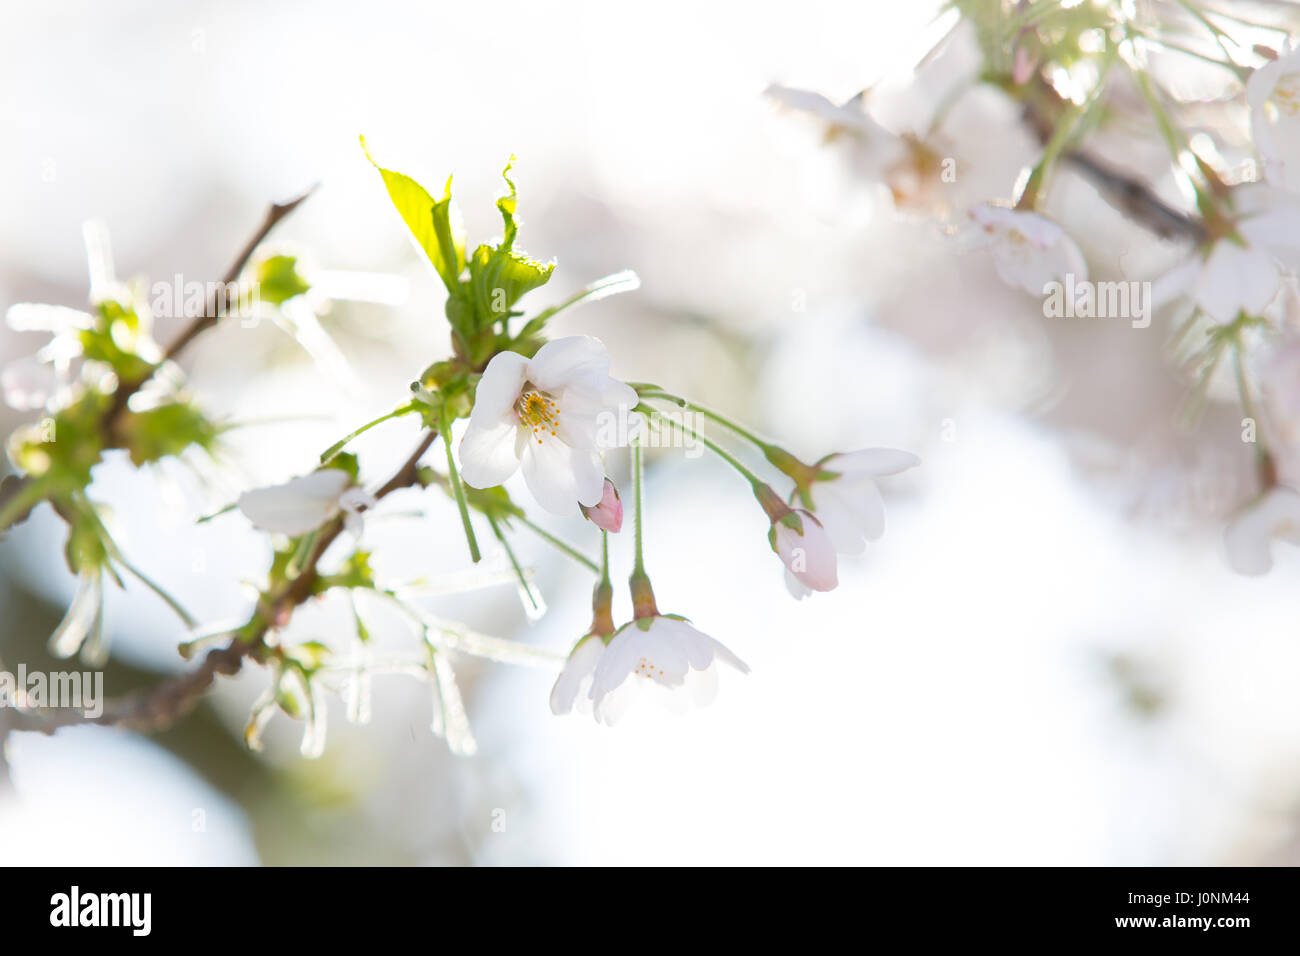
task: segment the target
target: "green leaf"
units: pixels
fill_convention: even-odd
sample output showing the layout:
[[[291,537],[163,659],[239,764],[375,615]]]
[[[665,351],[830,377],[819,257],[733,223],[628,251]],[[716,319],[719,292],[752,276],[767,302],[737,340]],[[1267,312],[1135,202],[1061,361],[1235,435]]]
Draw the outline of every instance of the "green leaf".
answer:
[[[215,445],[221,431],[220,427],[208,420],[195,405],[187,401],[175,401],[140,412],[127,412],[120,421],[118,430],[134,464],[141,465],[179,454],[192,444],[210,451]]]
[[[462,295],[460,277],[465,267],[465,243],[464,232],[451,204],[451,178],[447,180],[443,198],[435,201],[426,189],[413,179],[401,173],[381,167],[370,155],[363,135],[360,143],[368,159],[380,173],[392,202],[453,297]]]
[[[297,258],[289,255],[274,255],[265,259],[257,266],[256,275],[259,298],[273,305],[279,305],[291,298],[309,291],[310,285],[297,270]]]
[[[509,175],[514,157],[502,173],[510,192],[496,202],[504,223],[503,239],[495,248],[480,244],[469,262],[471,294],[481,326],[488,326],[512,315],[512,306],[526,293],[545,284],[554,270],[554,263],[544,264],[513,251],[513,245],[518,229],[515,217],[517,202],[516,188]]]

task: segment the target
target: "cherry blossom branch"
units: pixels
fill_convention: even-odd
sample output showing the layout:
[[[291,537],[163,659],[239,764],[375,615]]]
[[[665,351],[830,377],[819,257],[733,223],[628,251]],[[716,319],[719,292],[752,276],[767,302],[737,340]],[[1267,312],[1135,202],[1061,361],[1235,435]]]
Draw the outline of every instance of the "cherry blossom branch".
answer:
[[[203,315],[196,318],[165,350],[163,362],[158,363],[148,374],[136,380],[120,382],[114,394],[113,400],[102,420],[102,428],[108,444],[112,445],[119,421],[125,412],[131,397],[144,387],[167,361],[172,360],[196,338],[218,321],[229,310],[231,290],[256,250],[278,223],[288,216],[314,192],[314,186],[289,202],[272,204],[257,230],[241,250],[206,304]],[[20,476],[6,481],[0,492],[0,533],[23,518],[29,509],[40,501],[41,497],[27,476]]]
[[[13,730],[51,734],[65,726],[92,724],[124,727],[147,733],[164,729],[191,711],[218,675],[231,676],[239,672],[246,658],[262,661],[268,652],[264,637],[274,628],[283,628],[296,608],[310,599],[320,578],[317,563],[345,528],[341,515],[333,519],[320,530],[303,565],[303,570],[258,612],[258,626],[251,635],[235,636],[226,647],[209,651],[197,669],[162,681],[153,687],[106,702],[102,713],[92,718],[72,709],[24,710],[0,707],[0,787],[7,776],[3,751],[5,736]],[[420,485],[419,462],[435,441],[438,432],[429,430],[403,464],[373,495],[378,500],[400,489]]]
[[[1060,157],[1094,185],[1108,204],[1164,239],[1184,239],[1198,244],[1206,239],[1207,231],[1201,219],[1176,209],[1158,196],[1149,185],[1133,175],[1118,170],[1080,147],[1064,149]],[[1051,141],[1055,125],[1048,114],[1065,110],[1068,105],[1046,82],[1039,80],[1035,88],[1036,95],[1024,103],[1026,121],[1044,146]]]
[[[267,212],[261,225],[241,250],[223,278],[220,287],[214,290],[204,313],[188,326],[165,350],[164,361],[174,359],[189,343],[215,324],[225,315],[231,304],[231,288],[236,283],[256,250],[278,223],[289,215],[312,195],[317,186],[313,186],[287,203],[273,203]]]

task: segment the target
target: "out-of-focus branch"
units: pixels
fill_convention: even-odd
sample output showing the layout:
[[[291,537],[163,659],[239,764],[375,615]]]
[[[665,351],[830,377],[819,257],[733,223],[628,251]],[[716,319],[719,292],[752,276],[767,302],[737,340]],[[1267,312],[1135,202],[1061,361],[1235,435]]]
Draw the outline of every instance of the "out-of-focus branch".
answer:
[[[284,204],[273,204],[268,210],[262,224],[242,249],[223,278],[220,286],[208,301],[204,314],[195,319],[165,350],[165,360],[174,359],[191,341],[213,326],[225,315],[231,304],[231,287],[239,278],[257,248],[281,220],[287,217],[313,193],[317,187],[313,186],[297,197]]]
[[[1119,170],[1085,150],[1075,147],[1064,151],[1060,156],[1096,187],[1102,196],[1111,206],[1162,238],[1187,240],[1197,244],[1204,241],[1207,233],[1204,224],[1199,218],[1176,209],[1159,197],[1149,185],[1131,174]],[[1025,120],[1041,143],[1047,144],[1056,128],[1056,119],[1069,105],[1040,77],[1025,91],[1018,92],[1022,99]],[[1018,95],[1014,87],[1003,83],[1003,89],[1010,95]]]
[[[4,788],[9,777],[3,751],[6,735],[13,730],[51,734],[63,727],[88,724],[122,726],[142,732],[161,731],[191,711],[218,675],[231,676],[240,670],[246,658],[264,659],[269,652],[263,640],[273,627],[284,627],[294,610],[313,596],[319,579],[318,562],[344,529],[343,517],[336,517],[322,528],[301,573],[270,598],[269,605],[259,609],[259,625],[251,636],[234,638],[228,646],[209,651],[197,669],[165,680],[153,687],[106,702],[102,713],[92,718],[71,709],[24,710],[0,707],[0,789]],[[430,429],[392,477],[374,494],[377,499],[419,483],[419,461],[434,443],[438,433]]]
[[[206,303],[204,313],[191,322],[165,350],[164,361],[173,359],[196,338],[215,324],[229,309],[231,302],[231,290],[256,250],[278,223],[289,215],[311,195],[315,186],[289,202],[272,204],[257,230],[240,251],[218,287]],[[114,443],[117,426],[127,407],[129,401],[152,377],[160,363],[153,372],[138,380],[120,382],[114,394],[113,401],[103,418],[102,426],[110,445]],[[26,476],[11,477],[0,488],[0,507],[24,491],[29,481]],[[10,518],[4,526],[0,526],[0,532],[24,519],[27,511]]]
[[[1081,150],[1065,152],[1062,157],[1094,185],[1109,204],[1161,238],[1168,239],[1183,239],[1199,244],[1208,236],[1201,220],[1175,209],[1155,194],[1149,186],[1133,176],[1115,169],[1099,159]]]

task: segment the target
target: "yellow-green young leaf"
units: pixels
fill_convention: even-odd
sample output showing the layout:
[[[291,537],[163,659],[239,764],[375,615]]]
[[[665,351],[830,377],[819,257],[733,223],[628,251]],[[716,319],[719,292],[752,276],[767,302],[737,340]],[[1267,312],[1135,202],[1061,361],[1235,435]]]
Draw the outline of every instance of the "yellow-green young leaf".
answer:
[[[523,295],[547,282],[554,268],[554,263],[544,264],[508,250],[481,245],[476,249],[470,262],[470,285],[478,316],[488,325],[511,314],[513,306]]]
[[[555,264],[544,264],[512,251],[518,229],[515,215],[517,204],[516,187],[509,175],[515,160],[513,156],[502,174],[509,188],[509,194],[499,199],[496,204],[504,221],[503,239],[497,247],[482,245],[476,249],[469,264],[471,273],[470,286],[477,314],[484,325],[489,325],[511,314],[512,307],[523,295],[548,282]]]
[[[465,240],[464,231],[451,204],[451,178],[447,180],[443,198],[435,201],[426,189],[413,179],[401,173],[381,167],[369,153],[363,136],[360,143],[368,159],[380,173],[393,204],[450,292],[455,296],[461,294],[460,278],[465,266]]]
[[[289,255],[272,255],[257,265],[256,273],[259,299],[277,306],[291,298],[309,291],[310,285],[297,270],[297,258]]]

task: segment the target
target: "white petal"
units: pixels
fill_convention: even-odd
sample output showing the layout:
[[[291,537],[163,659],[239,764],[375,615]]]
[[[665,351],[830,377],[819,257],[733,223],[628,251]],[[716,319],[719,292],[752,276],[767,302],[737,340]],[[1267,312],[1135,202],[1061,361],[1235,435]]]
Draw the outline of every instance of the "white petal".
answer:
[[[6,323],[13,331],[38,331],[56,334],[67,334],[74,331],[89,329],[93,326],[93,320],[90,315],[82,311],[55,305],[28,303],[18,303],[11,306],[6,313]]]
[[[558,392],[574,381],[589,377],[603,378],[607,376],[610,363],[609,356],[601,340],[588,336],[571,336],[550,341],[540,348],[529,364],[528,375],[530,381],[547,391]]]
[[[846,477],[831,481],[817,483],[814,487],[814,500],[816,512],[829,534],[838,552],[844,554],[861,554],[867,542],[879,539],[885,531],[885,513],[883,500],[876,484],[870,479],[856,480]]]
[[[778,554],[788,570],[808,588],[818,591],[830,591],[838,585],[835,548],[827,532],[812,515],[805,511],[799,511],[803,526],[803,534],[779,522],[775,529],[775,541]]]
[[[474,406],[470,418],[470,425],[482,428],[490,428],[503,421],[517,422],[513,409],[527,377],[529,363],[527,359],[515,352],[505,351],[493,357],[483,372],[476,389]]]
[[[519,468],[520,460],[516,450],[520,431],[516,424],[498,420],[493,424],[480,426],[472,418],[458,448],[461,476],[469,486],[480,489],[492,487],[503,483]]]
[[[825,463],[824,468],[843,474],[853,473],[876,477],[896,474],[921,464],[921,459],[913,453],[903,450],[887,448],[869,448],[852,452],[835,455]]]
[[[798,600],[804,600],[813,593],[811,589],[807,588],[787,567],[784,572],[784,577],[786,588],[791,595]]]
[[[60,378],[52,366],[31,357],[17,359],[5,365],[0,372],[0,386],[3,390],[4,401],[9,407],[21,411],[43,409],[60,388]]]
[[[350,481],[350,476],[338,469],[327,468],[282,484],[248,491],[239,497],[238,506],[254,525],[264,530],[296,536],[312,531],[338,512],[340,497]]]
[[[1197,283],[1196,300],[1205,312],[1220,323],[1230,323],[1242,309],[1248,314],[1259,314],[1275,295],[1280,285],[1281,275],[1278,266],[1267,253],[1255,248],[1244,248],[1234,242],[1224,240],[1216,243],[1202,269]]]
[[[1275,487],[1247,506],[1225,529],[1225,549],[1230,566],[1239,573],[1252,576],[1265,574],[1272,568],[1271,543],[1276,537],[1294,544],[1300,544],[1300,494],[1289,488]]]
[[[569,657],[551,692],[550,705],[552,712],[557,715],[570,713],[579,697],[586,701],[588,697],[582,692],[589,688],[597,664],[606,647],[599,636],[590,635],[580,641]]]
[[[574,450],[559,440],[549,437],[540,441],[529,439],[522,457],[523,474],[530,492],[543,508],[555,514],[565,516],[578,514],[579,508],[578,489],[574,466]],[[603,474],[597,471],[598,480],[594,499],[588,493],[588,503],[593,504],[598,501],[603,488]]]

